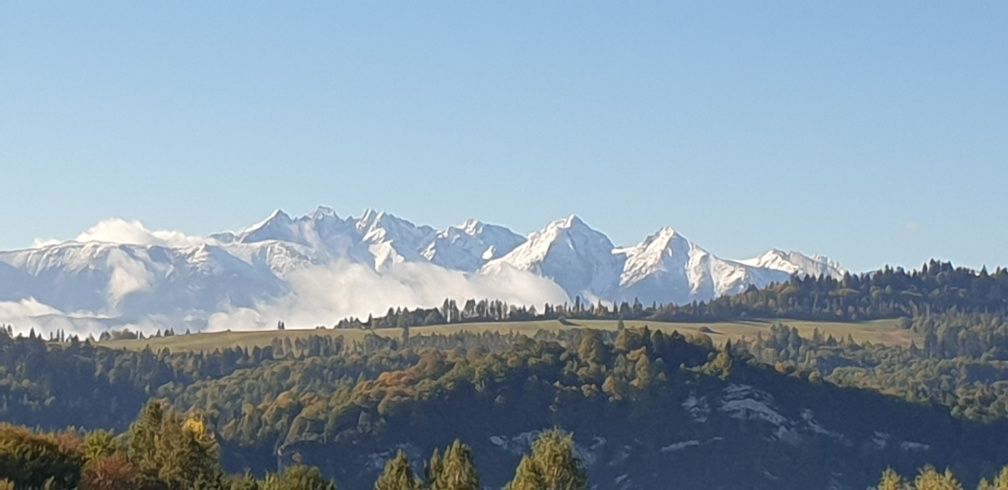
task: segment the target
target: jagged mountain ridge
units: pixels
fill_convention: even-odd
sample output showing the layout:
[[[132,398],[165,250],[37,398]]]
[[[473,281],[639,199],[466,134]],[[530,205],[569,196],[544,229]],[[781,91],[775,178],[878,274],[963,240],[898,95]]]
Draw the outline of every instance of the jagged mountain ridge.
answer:
[[[507,228],[474,220],[440,230],[411,222],[388,213],[368,209],[359,217],[340,217],[332,208],[320,207],[311,213],[293,218],[279,209],[266,219],[242,231],[217,233],[204,237],[186,237],[177,232],[163,233],[155,239],[96,239],[92,236],[20,250],[0,252],[0,302],[39,302],[35,316],[57,317],[61,314],[102,324],[133,323],[153,317],[199,329],[213,313],[240,308],[254,309],[269,300],[292,294],[291,276],[314,266],[341,267],[362,266],[378,275],[388,274],[402,264],[418,264],[461,273],[468,277],[493,276],[515,269],[545,278],[559,286],[567,296],[608,301],[633,300],[682,303],[711,298],[786,279],[791,274],[843,274],[838,264],[822,257],[773,250],[753,259],[738,261],[719,258],[670,228],[664,228],[635,246],[615,247],[609,238],[574,215],[555,221],[525,238]],[[423,280],[409,286],[424,288]],[[320,324],[336,318],[318,318]]]
[[[571,296],[580,295],[593,300],[619,301],[637,299],[644,302],[683,303],[708,300],[720,295],[739,293],[751,285],[761,286],[786,280],[791,274],[839,276],[844,272],[838,263],[821,256],[809,256],[796,252],[784,252],[774,249],[756,258],[738,261],[721,258],[700,247],[673,229],[666,226],[637,245],[626,247],[614,247],[608,237],[590,227],[581,219],[573,215],[551,223],[543,229],[531,234],[527,241],[499,259],[491,261],[482,270],[493,271],[508,266],[542,275],[555,281]]]

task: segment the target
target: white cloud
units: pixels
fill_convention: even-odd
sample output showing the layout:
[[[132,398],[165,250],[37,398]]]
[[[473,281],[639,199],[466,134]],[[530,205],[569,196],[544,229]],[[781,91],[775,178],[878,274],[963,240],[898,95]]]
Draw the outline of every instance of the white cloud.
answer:
[[[512,304],[541,305],[545,302],[560,303],[569,300],[563,290],[552,281],[514,268],[505,268],[492,274],[468,274],[423,263],[397,263],[381,273],[360,264],[341,263],[332,266],[308,268],[293,272],[289,277],[292,293],[277,300],[259,305],[254,309],[244,308],[219,312],[210,316],[208,324],[209,330],[271,328],[281,319],[291,327],[306,328],[321,324],[330,324],[349,316],[365,318],[370,314],[381,315],[390,307],[438,307],[446,297],[461,300],[472,298],[487,298],[498,299]]]
[[[40,248],[57,244],[62,243],[60,240],[54,239],[35,238],[32,244],[32,248]]]
[[[143,262],[130,256],[123,251],[118,249],[109,251],[107,263],[112,270],[107,289],[107,295],[111,306],[117,305],[126,295],[150,288],[153,281],[153,276]]]
[[[905,232],[910,233],[915,233],[919,231],[921,227],[920,223],[916,221],[909,221],[904,224],[903,228]]]
[[[97,241],[124,244],[173,246],[177,247],[184,246],[195,246],[212,240],[206,238],[187,235],[179,231],[171,230],[149,230],[138,220],[126,220],[119,218],[110,218],[101,221],[76,237],[74,241],[83,242]],[[36,243],[47,241],[37,239]]]
[[[14,302],[10,301],[4,302],[0,302],[0,317],[5,322],[10,323],[17,319],[23,319],[37,316],[54,314],[56,315],[63,314],[58,310],[45,304],[39,302],[33,298],[28,298]]]
[[[107,329],[107,324],[99,317],[89,316],[85,313],[67,313],[51,306],[40,302],[33,298],[29,298],[16,301],[0,302],[0,324],[11,324],[16,334],[26,334],[32,329],[42,336],[57,330],[63,330],[70,334],[76,333],[85,336],[92,334],[98,335],[102,331]]]
[[[320,324],[331,325],[341,319],[351,316],[366,318],[368,314],[383,315],[389,307],[439,307],[444,299],[493,298],[510,303],[541,306],[545,301],[556,304],[569,300],[562,289],[550,280],[509,267],[489,274],[472,274],[449,270],[432,264],[420,263],[396,264],[380,273],[364,265],[344,262],[327,266],[310,267],[292,272],[288,278],[291,293],[262,302],[253,308],[238,308],[225,305],[201,315],[178,318],[161,315],[152,315],[131,319],[120,318],[114,312],[116,304],[129,294],[140,292],[151,287],[152,274],[142,262],[119,250],[109,256],[109,264],[115,268],[107,289],[111,312],[65,312],[30,298],[15,302],[0,302],[0,323],[12,323],[17,331],[25,333],[32,327],[39,333],[63,330],[70,334],[98,336],[104,330],[125,328],[151,333],[159,329],[173,328],[177,332],[204,322],[208,330],[249,330],[274,328],[278,320],[284,320],[290,328],[310,328]]]

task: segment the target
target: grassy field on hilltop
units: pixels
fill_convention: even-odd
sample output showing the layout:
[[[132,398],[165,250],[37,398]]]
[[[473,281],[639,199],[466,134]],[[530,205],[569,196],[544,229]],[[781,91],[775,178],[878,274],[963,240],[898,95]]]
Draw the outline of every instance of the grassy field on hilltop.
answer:
[[[725,322],[659,322],[643,320],[631,320],[623,322],[627,327],[644,326],[668,332],[677,331],[684,334],[707,335],[716,343],[754,336],[766,330],[777,320],[798,329],[802,336],[811,337],[816,327],[825,335],[843,338],[850,335],[859,342],[869,341],[889,345],[909,345],[912,339],[920,346],[922,341],[912,332],[899,327],[896,320],[879,320],[863,322],[830,322],[781,319]],[[135,340],[113,340],[101,342],[104,347],[140,350],[148,346],[153,350],[167,348],[173,351],[211,351],[217,348],[238,346],[250,348],[268,346],[274,338],[301,338],[317,335],[342,336],[348,341],[362,339],[370,331],[354,329],[290,329],[274,330],[210,332]],[[569,320],[566,325],[554,320],[546,321],[468,323],[410,327],[410,335],[449,334],[453,332],[517,332],[531,335],[540,330],[556,330],[578,328],[617,329],[616,320]],[[373,329],[377,335],[398,336],[402,333],[399,328]]]

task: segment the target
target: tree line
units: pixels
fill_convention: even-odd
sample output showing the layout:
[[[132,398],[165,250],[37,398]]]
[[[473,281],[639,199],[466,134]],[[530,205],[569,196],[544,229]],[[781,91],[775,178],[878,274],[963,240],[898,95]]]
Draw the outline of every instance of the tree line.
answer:
[[[439,308],[390,308],[384,316],[342,319],[332,326],[336,328],[399,328],[415,326],[478,322],[578,319],[618,320],[645,319],[664,321],[721,321],[763,318],[782,318],[836,321],[858,321],[887,318],[914,317],[953,312],[1005,316],[1008,312],[1008,269],[998,267],[993,273],[954,266],[950,263],[932,260],[917,270],[887,267],[877,271],[859,274],[846,273],[840,277],[794,275],[786,281],[759,288],[753,286],[738,294],[682,305],[652,303],[646,306],[636,299],[617,303],[589,302],[577,296],[571,304],[544,304],[540,310],[534,306],[510,305],[497,299],[467,299],[461,306],[454,300],[446,298]]]

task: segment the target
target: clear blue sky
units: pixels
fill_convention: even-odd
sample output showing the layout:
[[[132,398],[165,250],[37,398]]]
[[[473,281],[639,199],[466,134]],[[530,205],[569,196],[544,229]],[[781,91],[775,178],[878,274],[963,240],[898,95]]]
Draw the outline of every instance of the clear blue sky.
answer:
[[[886,263],[916,266],[931,255],[968,265],[1008,263],[1008,2],[658,2],[657,3],[517,2],[400,3],[216,2],[9,2],[0,7],[0,172],[4,184],[0,249],[28,246],[34,238],[70,238],[106,216],[138,218],[150,226],[201,233],[245,227],[278,207],[299,214],[325,202],[345,216],[371,206],[437,227],[473,216],[528,232],[559,216],[575,212],[619,243],[632,243],[667,224],[721,255],[744,258],[772,246],[826,254],[859,271]]]

